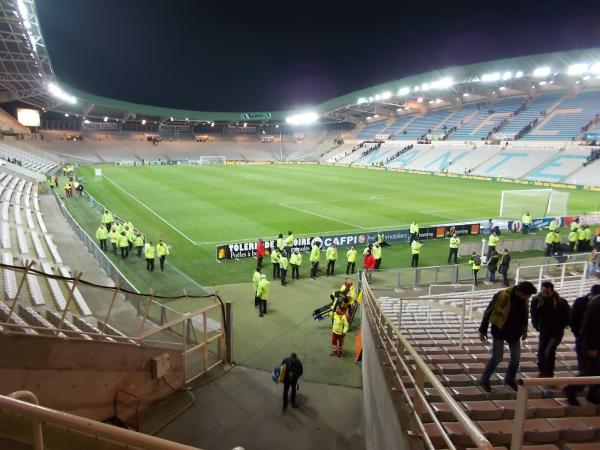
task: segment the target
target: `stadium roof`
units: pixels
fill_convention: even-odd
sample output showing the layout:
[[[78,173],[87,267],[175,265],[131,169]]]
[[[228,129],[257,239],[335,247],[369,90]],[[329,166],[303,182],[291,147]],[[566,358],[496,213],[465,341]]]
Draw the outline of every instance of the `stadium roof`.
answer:
[[[600,48],[551,53],[506,59],[443,69],[403,78],[340,96],[303,111],[237,112],[194,111],[144,105],[94,95],[60,83],[56,80],[40,28],[34,0],[0,0],[0,102],[18,100],[44,109],[76,114],[91,118],[107,117],[125,119],[212,121],[235,122],[242,121],[255,122],[282,121],[295,114],[298,122],[314,120],[318,115],[323,121],[358,122],[367,120],[377,115],[402,113],[408,107],[414,108],[417,103],[444,106],[465,100],[490,97],[500,90],[505,91],[502,95],[517,95],[527,93],[538,86],[542,89],[569,88],[577,83],[593,86],[600,86]]]

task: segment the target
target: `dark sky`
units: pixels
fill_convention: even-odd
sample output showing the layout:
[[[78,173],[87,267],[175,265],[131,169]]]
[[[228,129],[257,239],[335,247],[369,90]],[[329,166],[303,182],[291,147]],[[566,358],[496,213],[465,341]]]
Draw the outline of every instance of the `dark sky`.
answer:
[[[95,94],[146,104],[201,110],[224,111],[270,111],[314,104],[365,87],[433,69],[529,54],[600,46],[600,0],[582,1],[483,1],[450,0],[440,3],[425,0],[363,1],[355,7],[351,2],[281,0],[277,2],[212,0],[38,0],[37,5],[43,32],[56,74],[65,83]]]

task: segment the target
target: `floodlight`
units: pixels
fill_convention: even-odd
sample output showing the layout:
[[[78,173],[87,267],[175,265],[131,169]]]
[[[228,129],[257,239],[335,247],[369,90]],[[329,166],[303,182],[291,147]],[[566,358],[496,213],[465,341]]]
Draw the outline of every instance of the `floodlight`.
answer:
[[[582,78],[584,79],[582,80],[586,81],[590,79],[591,77],[592,76],[588,75]]]
[[[409,94],[410,92],[410,88],[408,87],[403,87],[399,89],[398,94],[400,96],[404,96]]]
[[[423,102],[423,98],[422,97],[418,97],[417,100],[418,103],[422,103]]]
[[[424,91],[428,91],[430,88],[430,84],[428,83],[423,83],[421,86],[421,90]]]
[[[359,105],[367,102],[367,99],[365,97],[361,97],[357,100],[357,104]]]
[[[379,116],[380,115],[376,114],[375,113],[374,118],[378,118]]]
[[[521,71],[517,71],[515,74],[515,78],[521,78],[523,76],[523,72]]]
[[[87,119],[85,119],[84,122],[85,124],[89,124],[91,122]]]
[[[547,77],[551,72],[551,68],[547,66],[543,66],[545,67],[540,67],[536,68],[533,72],[533,76],[538,77]]]
[[[454,83],[453,79],[450,77],[445,77],[430,84],[431,89],[446,89],[452,86]]]
[[[502,86],[498,88],[500,89],[498,90],[502,91],[506,90],[506,87],[504,86]]]
[[[568,71],[567,70],[568,75],[578,75],[582,74],[586,72],[589,66],[587,63],[579,63],[569,66]]]
[[[245,128],[247,127],[247,123],[245,121],[243,124],[244,129]]]
[[[400,112],[402,111],[402,108],[396,108],[398,109],[395,111]]]
[[[279,128],[279,126],[277,123],[276,128]],[[214,123],[211,125],[214,126]]]
[[[491,73],[482,75],[481,80],[483,82],[491,82],[499,80],[501,78],[501,74],[498,72],[494,72],[496,73]]]
[[[108,120],[108,117],[105,116],[103,120],[105,122],[109,121]]]
[[[545,82],[547,81],[542,81],[538,83],[540,86],[548,84]]]
[[[381,99],[385,100],[391,98],[392,95],[391,92],[388,91],[381,94]]]
[[[468,97],[470,94],[466,92],[467,93],[463,93],[463,97]]]
[[[308,125],[313,123],[317,121],[319,117],[316,112],[306,112],[304,113],[300,113],[290,116],[286,118],[286,122],[292,125]]]
[[[600,62],[596,62],[590,67],[589,71],[592,73],[596,74],[600,74]]]
[[[26,6],[23,1],[24,0],[17,0],[17,3],[18,9],[22,19],[25,21],[28,19],[28,11]]]
[[[381,95],[380,94],[376,94],[374,98],[375,98],[376,102],[377,101],[381,99]]]
[[[64,114],[65,117],[69,117],[69,114],[67,113]]]
[[[371,120],[371,116],[367,116],[366,119],[367,120]]]
[[[141,122],[142,125],[146,125],[146,121],[144,118]]]
[[[442,100],[438,98],[435,100],[436,105],[437,104],[438,104],[442,102]]]
[[[170,121],[173,121],[174,120],[173,117],[170,117]]]
[[[75,97],[66,93],[66,92],[62,90],[59,86],[54,83],[49,83],[48,88],[49,92],[55,97],[63,101],[68,103],[75,104],[77,101]]]
[[[505,71],[502,76],[502,80],[508,80],[512,78],[512,72],[508,71]]]
[[[413,90],[415,92],[416,92],[420,91],[420,87],[419,86],[415,86]]]
[[[432,100],[428,100],[430,101],[427,103],[432,104],[436,101]]]

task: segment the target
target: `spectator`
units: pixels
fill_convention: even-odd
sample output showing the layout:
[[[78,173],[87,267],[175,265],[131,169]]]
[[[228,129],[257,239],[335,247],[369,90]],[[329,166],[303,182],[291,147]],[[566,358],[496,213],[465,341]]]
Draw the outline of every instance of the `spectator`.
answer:
[[[591,288],[589,293],[576,299],[573,304],[569,320],[569,326],[575,338],[575,349],[577,357],[579,374],[581,375],[583,369],[584,363],[583,341],[581,337],[581,329],[583,321],[588,305],[593,297],[600,295],[600,284],[594,284]]]
[[[298,382],[303,373],[303,366],[296,353],[292,353],[291,355],[283,360],[280,367],[279,377],[279,381],[284,383],[283,394],[283,405],[282,410],[286,411],[288,404],[288,393],[291,387],[291,400],[292,408],[297,408],[298,406],[296,402],[296,393],[298,386]]]

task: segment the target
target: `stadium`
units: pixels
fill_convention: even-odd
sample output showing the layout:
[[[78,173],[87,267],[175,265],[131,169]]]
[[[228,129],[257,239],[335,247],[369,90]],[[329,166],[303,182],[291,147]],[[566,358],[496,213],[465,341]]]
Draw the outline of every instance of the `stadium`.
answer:
[[[600,310],[600,48],[531,54],[419,72],[294,109],[209,111],[158,106],[99,95],[61,81],[54,69],[35,0],[0,0],[0,235],[3,296],[0,302],[0,448],[13,449],[369,449],[466,449],[591,450],[600,447],[600,343],[595,328]],[[509,305],[497,306],[503,300],[525,304],[523,318]],[[508,322],[525,321],[511,341]],[[547,323],[562,322],[550,340]],[[560,301],[568,311],[556,313]]]

